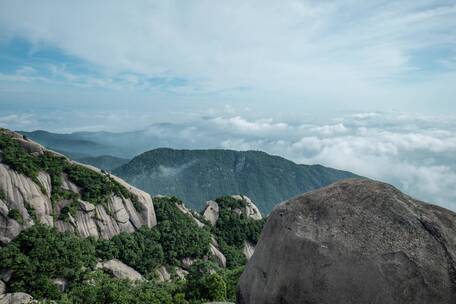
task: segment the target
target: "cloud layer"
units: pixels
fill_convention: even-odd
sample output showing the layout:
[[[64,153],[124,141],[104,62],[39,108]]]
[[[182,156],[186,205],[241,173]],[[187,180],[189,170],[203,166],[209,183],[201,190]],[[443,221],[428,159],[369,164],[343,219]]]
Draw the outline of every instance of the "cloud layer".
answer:
[[[319,121],[304,122],[278,121],[270,118],[256,119],[229,110],[229,113],[200,117],[190,116],[183,122],[153,124],[134,133],[127,133],[115,139],[122,146],[122,139],[129,143],[124,146],[134,145],[131,138],[137,146],[134,153],[139,153],[154,148],[166,146],[176,148],[223,148],[241,150],[260,150],[285,157],[299,163],[324,165],[353,172],[371,178],[391,183],[416,198],[435,203],[456,210],[456,160],[456,119],[455,115],[441,116],[434,116],[396,112],[375,112],[348,114]],[[60,113],[58,122],[55,114],[51,113],[52,121],[48,121],[48,116],[41,114],[12,114],[0,117],[0,126],[16,129],[36,129],[36,126],[58,126],[65,125],[62,121],[76,121],[83,127],[76,130],[96,129],[101,126],[82,121],[89,117],[95,122],[103,118],[103,129],[112,129],[122,121],[130,121],[132,126],[141,122],[147,122],[150,117],[147,113],[138,114],[124,113],[105,113],[79,115]],[[107,133],[100,133],[100,138],[105,138]],[[72,131],[68,129],[57,129],[57,131]]]
[[[257,108],[271,108],[270,104],[283,106],[285,110],[321,107],[360,108],[370,106],[375,109],[408,108],[431,109],[430,102],[438,110],[454,109],[451,102],[455,93],[454,84],[456,77],[456,6],[453,1],[305,1],[296,0],[272,1],[141,1],[87,1],[67,2],[47,0],[36,2],[18,0],[0,2],[0,47],[8,54],[0,58],[0,82],[67,84],[83,87],[97,87],[109,90],[149,90],[175,94],[194,95],[215,100],[219,97],[249,104]],[[17,47],[17,38],[24,42]]]

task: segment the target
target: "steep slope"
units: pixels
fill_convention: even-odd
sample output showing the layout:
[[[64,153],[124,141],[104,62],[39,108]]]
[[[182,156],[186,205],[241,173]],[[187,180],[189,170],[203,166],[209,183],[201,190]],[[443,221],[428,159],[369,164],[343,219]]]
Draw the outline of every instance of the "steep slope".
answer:
[[[59,231],[73,231],[84,237],[89,236],[108,239],[122,232],[132,232],[143,226],[152,227],[156,224],[155,212],[150,195],[133,187],[116,177],[103,172],[98,169],[71,161],[59,154],[49,150],[17,133],[1,129],[0,134],[0,241],[7,244],[23,230],[37,223],[45,224],[56,227]]]
[[[122,158],[106,155],[101,155],[103,156],[89,157],[78,157],[73,159],[75,159],[79,162],[93,166],[106,171],[111,171],[129,162],[129,160],[124,158]]]
[[[389,185],[369,180],[354,179],[338,182],[325,188],[296,197],[276,207],[270,216],[262,232],[254,254],[241,277],[238,292],[238,303],[243,304],[281,303],[285,304],[300,303],[334,303],[433,304],[456,303],[456,214],[448,210],[414,200]]]
[[[146,152],[136,157],[128,163],[115,170],[114,173],[134,185],[152,194],[176,195],[188,203],[191,208],[202,209],[202,203],[215,197],[237,193],[244,194],[250,197],[258,206],[263,213],[267,213],[271,211],[275,204],[300,193],[312,190],[329,184],[340,179],[355,177],[353,173],[328,168],[318,165],[299,165],[283,158],[256,151],[241,152],[229,150],[177,150],[162,148]]]
[[[211,301],[235,300],[235,288],[247,257],[243,255],[242,248],[230,245],[237,243],[242,244],[248,241],[254,247],[264,222],[257,208],[247,197],[233,196],[215,199],[220,210],[216,225],[212,225],[201,215],[187,208],[181,201],[174,197],[160,196],[153,198],[158,224],[152,228],[144,226],[131,233],[121,233],[109,239],[100,239],[82,238],[71,232],[62,233],[47,225],[34,225],[23,231],[13,240],[0,248],[0,301],[22,297],[27,301],[31,298],[25,292],[37,299],[55,300],[59,303],[117,303],[122,304],[163,303],[167,304],[188,303],[199,304]],[[228,251],[222,253],[221,249]]]

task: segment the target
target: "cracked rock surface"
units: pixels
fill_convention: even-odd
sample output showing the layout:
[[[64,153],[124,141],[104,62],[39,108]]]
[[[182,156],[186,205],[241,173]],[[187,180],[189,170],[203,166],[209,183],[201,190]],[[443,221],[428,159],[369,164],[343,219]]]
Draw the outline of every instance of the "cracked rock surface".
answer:
[[[389,185],[371,180],[349,179],[294,198],[276,207],[267,221],[253,255],[241,277],[238,289],[238,303],[245,304],[280,303],[284,304],[301,303],[311,304],[350,303],[418,303],[429,304],[456,303],[456,214],[446,209],[415,200]]]

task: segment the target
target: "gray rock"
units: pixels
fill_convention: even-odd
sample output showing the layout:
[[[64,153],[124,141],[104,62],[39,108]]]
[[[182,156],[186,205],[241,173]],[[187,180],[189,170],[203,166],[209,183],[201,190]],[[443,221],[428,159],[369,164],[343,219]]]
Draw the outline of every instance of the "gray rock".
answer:
[[[285,304],[298,303],[327,304],[331,303],[434,304],[456,303],[456,214],[448,210],[414,200],[389,185],[369,180],[345,180],[324,188],[296,197],[276,207],[267,221],[253,255],[241,277],[238,287],[238,303],[243,304],[281,303]]]
[[[29,303],[33,300],[32,296],[26,293],[21,292],[17,292],[15,293],[8,293],[4,295],[0,298],[0,304],[22,304]]]
[[[189,257],[187,257],[182,259],[181,258],[181,263],[183,268],[187,270],[191,268],[190,267],[194,264],[195,261],[196,260]]]
[[[215,226],[219,216],[219,208],[218,204],[214,201],[210,201],[206,202],[206,207],[203,213],[203,218],[210,222],[212,226]]]
[[[5,294],[6,290],[6,285],[1,279],[0,282],[0,297],[1,297]]]
[[[181,268],[177,267],[175,270],[175,272],[178,278],[182,280],[184,280],[187,275],[188,275],[188,271],[185,270]]]
[[[79,200],[79,202],[81,210],[86,211],[84,212],[89,212],[95,210],[95,206],[92,204],[88,202],[81,200]]]
[[[205,226],[202,222],[197,219],[190,209],[187,208],[184,204],[176,203],[176,207],[183,213],[190,217],[198,226],[199,227],[201,228]]]
[[[252,202],[250,198],[244,195],[236,195],[232,197],[235,198],[239,200],[244,200],[246,203],[245,212],[247,217],[248,217],[255,220],[260,220],[263,218],[262,217],[261,213],[256,205]]]
[[[97,265],[97,268],[101,268],[115,277],[121,279],[127,279],[133,281],[144,280],[143,276],[138,272],[134,269],[127,265],[116,259],[113,259],[106,262],[101,263]]]
[[[57,288],[60,292],[64,292],[66,290],[68,283],[68,281],[66,279],[62,278],[57,278],[52,280],[53,283]]]
[[[165,266],[160,266],[155,272],[157,277],[157,281],[160,282],[165,282],[170,281],[171,277],[171,276],[167,270]]]
[[[244,243],[243,251],[242,251],[247,260],[248,260],[252,257],[255,250],[255,247],[250,243],[246,241]]]
[[[54,226],[60,231],[69,231],[77,233],[83,237],[92,236],[96,238],[109,239],[122,232],[133,232],[143,226],[151,228],[156,225],[156,218],[153,203],[150,195],[130,185],[121,179],[112,175],[108,175],[138,198],[134,205],[129,198],[117,196],[112,197],[106,208],[100,205],[95,206],[89,202],[79,201],[80,210],[77,210],[74,216],[70,215],[69,220],[65,221],[58,220],[59,211],[72,201],[63,199],[56,202],[54,211],[50,198],[52,188],[50,176],[45,172],[39,172],[36,181],[13,170],[7,165],[2,163],[0,158],[0,189],[5,195],[5,199],[0,200],[0,243],[5,244],[11,241],[23,230],[38,223]],[[29,153],[41,154],[45,151],[61,158],[58,153],[48,150],[17,133],[2,129],[2,133],[8,134],[17,140]],[[80,193],[82,189],[70,181],[64,172],[61,177],[62,188],[75,193]],[[24,220],[21,224],[7,216],[10,209],[17,209]],[[94,167],[67,160],[76,165],[83,166],[100,174],[105,174],[100,170]],[[34,210],[37,220],[33,220],[29,212],[30,208]],[[57,218],[52,217],[56,214]]]
[[[215,257],[216,260],[220,267],[226,267],[226,258],[220,250],[211,243],[209,246],[210,246],[210,251],[211,255]]]

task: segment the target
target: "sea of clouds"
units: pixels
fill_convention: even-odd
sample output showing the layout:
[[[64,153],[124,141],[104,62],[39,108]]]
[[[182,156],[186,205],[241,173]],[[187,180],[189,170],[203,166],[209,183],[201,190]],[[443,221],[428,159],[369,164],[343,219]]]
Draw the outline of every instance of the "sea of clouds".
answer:
[[[318,164],[350,171],[363,176],[390,183],[416,198],[456,210],[456,117],[440,115],[437,116],[396,112],[374,112],[337,115],[322,122],[295,122],[279,121],[268,118],[247,118],[240,114],[226,112],[223,114],[193,118],[185,122],[158,123],[117,137],[121,146],[122,139],[134,136],[141,145],[135,148],[137,152],[164,146],[175,148],[220,148],[240,150],[260,150],[304,164]],[[16,129],[35,129],[39,126],[65,125],[63,121],[55,120],[50,121],[34,114],[0,115],[0,126]],[[96,118],[100,116],[105,117],[104,124],[99,126],[107,130],[111,129],[109,123],[116,124],[120,121],[133,121],[131,115],[125,116],[104,113],[90,115]],[[146,123],[148,115],[139,115],[135,116],[134,123]],[[62,115],[59,119],[78,121]],[[103,132],[99,138],[108,136]]]

